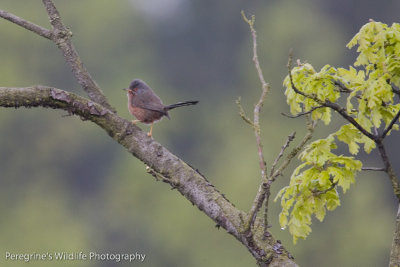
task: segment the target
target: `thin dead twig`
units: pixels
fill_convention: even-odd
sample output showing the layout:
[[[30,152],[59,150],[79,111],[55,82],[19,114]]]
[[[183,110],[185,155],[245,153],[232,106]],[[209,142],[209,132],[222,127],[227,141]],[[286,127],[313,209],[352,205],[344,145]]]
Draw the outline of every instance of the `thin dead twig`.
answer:
[[[43,37],[48,39],[52,39],[52,31],[49,30],[17,16],[13,14],[3,10],[0,10],[0,17],[1,17],[13,23],[22,27],[39,35]]]
[[[254,108],[254,117],[252,123],[256,140],[258,150],[259,164],[261,171],[261,182],[257,193],[253,202],[253,204],[249,212],[247,220],[245,223],[244,230],[245,233],[250,233],[251,228],[254,224],[257,214],[261,207],[266,197],[270,195],[266,193],[270,191],[270,183],[268,183],[267,168],[264,156],[263,150],[263,146],[261,140],[260,115],[260,111],[264,103],[266,96],[269,92],[270,88],[269,84],[265,81],[260,64],[258,59],[257,48],[257,38],[256,31],[254,27],[255,20],[255,16],[253,14],[249,20],[243,11],[241,13],[243,18],[245,22],[249,25],[252,36],[253,46],[253,61],[258,74],[259,79],[261,83],[261,87],[262,91],[259,99]],[[246,120],[244,115],[242,117],[248,124],[250,120]],[[267,223],[264,227],[267,228]]]
[[[285,150],[289,146],[290,142],[294,140],[296,133],[297,132],[294,132],[290,135],[289,135],[285,143],[281,148],[281,150],[280,152],[274,161],[272,166],[271,169],[270,173],[270,177],[272,177],[275,168],[278,162],[283,155]]]

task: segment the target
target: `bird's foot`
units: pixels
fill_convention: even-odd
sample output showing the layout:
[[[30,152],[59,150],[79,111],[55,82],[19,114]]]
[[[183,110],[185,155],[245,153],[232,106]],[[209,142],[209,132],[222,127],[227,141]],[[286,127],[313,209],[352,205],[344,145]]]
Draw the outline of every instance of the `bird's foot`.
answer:
[[[150,129],[150,131],[146,134],[150,137],[152,137],[152,132],[154,123],[152,123]]]

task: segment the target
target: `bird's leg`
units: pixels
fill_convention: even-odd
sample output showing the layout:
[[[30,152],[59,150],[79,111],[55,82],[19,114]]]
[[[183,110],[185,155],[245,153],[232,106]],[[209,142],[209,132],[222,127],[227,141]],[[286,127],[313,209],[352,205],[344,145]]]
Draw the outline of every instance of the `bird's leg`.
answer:
[[[150,127],[150,130],[147,135],[150,137],[152,137],[152,131],[154,123],[152,123]]]
[[[139,120],[133,120],[131,121],[134,125],[139,122],[141,121]]]

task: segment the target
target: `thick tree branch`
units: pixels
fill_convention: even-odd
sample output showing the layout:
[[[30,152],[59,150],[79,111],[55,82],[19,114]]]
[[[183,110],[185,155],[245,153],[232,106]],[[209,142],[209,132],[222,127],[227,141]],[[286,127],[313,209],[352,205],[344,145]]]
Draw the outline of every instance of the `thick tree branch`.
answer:
[[[392,184],[392,187],[397,198],[400,203],[400,186],[393,168],[388,156],[382,139],[379,139],[375,142],[377,146],[384,165],[385,166],[384,170],[387,174]]]
[[[0,107],[44,107],[65,110],[72,114],[80,116],[82,119],[92,121],[107,132],[111,137],[124,147],[133,155],[147,165],[150,173],[166,181],[220,226],[242,243],[251,253],[260,266],[297,266],[291,259],[288,254],[280,244],[279,250],[274,249],[278,243],[271,235],[265,238],[263,224],[259,219],[255,221],[251,237],[242,233],[243,218],[247,215],[242,211],[238,209],[230,202],[211,184],[198,172],[147,135],[136,126],[100,105],[96,103],[69,92],[54,88],[42,86],[23,88],[8,88],[0,87]]]
[[[393,237],[392,246],[390,255],[390,259],[389,266],[391,267],[395,267],[400,266],[400,204],[397,212],[396,221],[395,231]]]
[[[33,23],[23,19],[15,15],[10,13],[3,10],[0,10],[0,17],[1,17],[24,28],[37,34],[45,38],[50,39],[52,38],[52,32],[49,30]]]
[[[54,4],[51,0],[42,0],[48,14],[50,23],[53,27],[55,29],[61,30],[65,30],[66,28],[63,23],[62,23],[60,14]]]
[[[61,21],[61,17],[53,2],[50,0],[42,0],[48,14],[50,22],[53,27],[53,32],[52,39],[56,44],[63,54],[64,58],[70,67],[74,75],[78,82],[91,100],[102,105],[115,113],[115,110],[108,102],[99,86],[91,76],[87,70],[84,66],[76,50],[71,41],[72,33]]]

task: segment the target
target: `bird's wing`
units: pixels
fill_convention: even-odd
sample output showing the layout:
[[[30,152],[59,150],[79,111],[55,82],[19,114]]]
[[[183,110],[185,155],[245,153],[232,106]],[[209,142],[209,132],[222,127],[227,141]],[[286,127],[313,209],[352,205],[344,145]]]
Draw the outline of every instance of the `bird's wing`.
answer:
[[[151,92],[150,91],[146,91],[134,96],[131,101],[131,104],[136,107],[153,111],[159,112],[163,114],[166,114],[164,107],[160,98]]]

